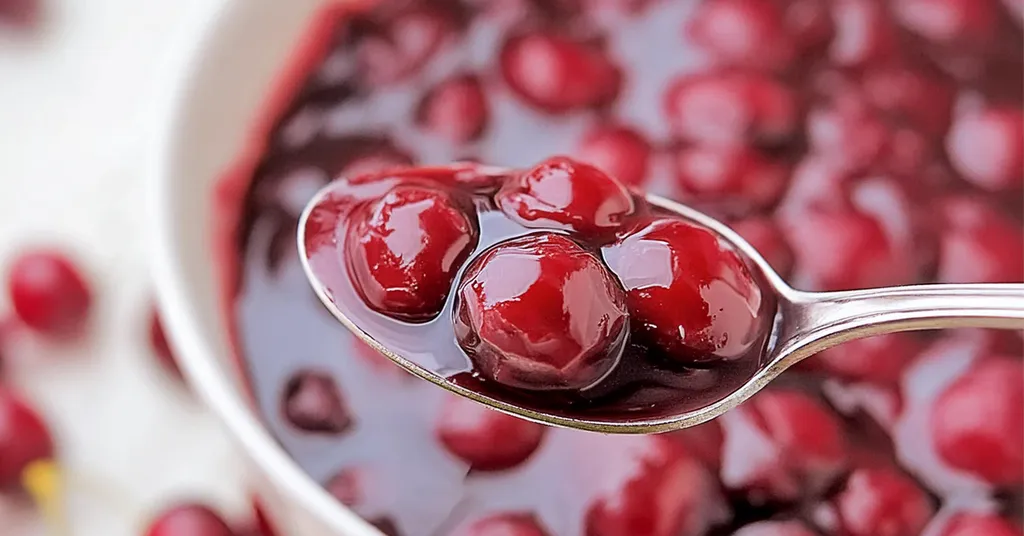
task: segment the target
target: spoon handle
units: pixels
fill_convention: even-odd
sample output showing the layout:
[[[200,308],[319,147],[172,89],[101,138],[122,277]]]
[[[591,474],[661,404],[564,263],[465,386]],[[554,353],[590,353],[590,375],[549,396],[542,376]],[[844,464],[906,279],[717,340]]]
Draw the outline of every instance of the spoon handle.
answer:
[[[818,351],[852,339],[900,331],[964,328],[1024,329],[1024,284],[944,284],[895,287],[850,291],[815,293],[797,291],[790,296],[782,311],[785,333],[780,334],[780,339],[789,350],[797,346]]]

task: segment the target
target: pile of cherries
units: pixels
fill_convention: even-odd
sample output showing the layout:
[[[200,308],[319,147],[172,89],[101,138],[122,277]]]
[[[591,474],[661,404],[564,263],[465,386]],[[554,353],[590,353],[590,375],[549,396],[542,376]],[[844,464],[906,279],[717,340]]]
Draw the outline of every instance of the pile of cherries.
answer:
[[[467,160],[514,167],[560,152],[603,171],[590,190],[548,189],[528,171],[507,178],[480,197],[479,190],[406,183],[368,201],[352,219],[345,261],[368,307],[405,324],[429,325],[452,303],[455,334],[481,376],[521,389],[593,389],[604,381],[623,334],[691,367],[728,363],[729,344],[680,314],[702,310],[660,304],[696,302],[683,285],[664,296],[631,291],[629,262],[636,247],[690,252],[702,233],[677,222],[657,223],[627,186],[649,189],[730,222],[794,287],[824,291],[921,282],[1018,282],[1024,280],[1024,236],[1020,198],[1024,183],[1022,9],[1011,0],[421,0],[382,2],[320,37],[326,50],[278,119],[245,198],[239,251],[248,279],[261,271],[286,281],[298,212],[310,194],[332,178],[393,175],[399,167]],[[557,534],[568,515],[586,536],[801,535],[886,536],[1020,536],[1024,457],[1024,351],[1019,334],[962,330],[938,334],[897,334],[844,344],[807,361],[737,410],[697,428],[656,437],[605,437],[550,429],[448,397],[412,442],[419,451],[438,448],[470,469],[460,492],[487,505],[451,532],[460,536]],[[281,394],[279,407],[296,445],[332,439],[339,445],[368,440],[360,412],[387,399],[431,401],[377,354],[355,342],[344,366],[372,363],[373,401],[342,388],[346,377],[306,367],[284,372],[246,354],[257,389]],[[384,526],[385,517],[412,508],[400,500],[369,509],[366,492],[381,478],[352,458],[338,457],[339,470],[324,484],[340,501]],[[560,518],[536,505],[491,508],[523,481],[539,492],[565,480],[577,490]],[[531,230],[523,236],[479,251],[492,212]],[[535,468],[555,447],[568,449],[551,475],[536,477]],[[551,304],[588,303],[598,314],[577,319]],[[738,278],[734,303],[750,302],[750,273]],[[525,304],[509,299],[517,282],[537,299]],[[238,301],[266,290],[243,284]],[[701,257],[731,266],[728,253]],[[301,463],[314,449],[294,449]],[[576,283],[590,291],[576,299]]]

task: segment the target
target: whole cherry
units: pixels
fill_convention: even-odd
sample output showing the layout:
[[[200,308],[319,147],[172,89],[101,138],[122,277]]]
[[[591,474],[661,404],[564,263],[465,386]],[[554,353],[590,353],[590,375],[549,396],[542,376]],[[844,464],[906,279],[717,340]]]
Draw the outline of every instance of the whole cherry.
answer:
[[[636,210],[634,201],[626,186],[597,167],[566,157],[554,157],[544,161],[507,182],[495,198],[498,205],[508,216],[526,227],[557,228],[573,232],[590,239],[607,237],[617,231]]]
[[[7,275],[7,285],[11,302],[18,317],[26,326],[46,336],[66,338],[80,334],[85,327],[92,304],[92,292],[79,270],[67,256],[54,250],[36,249],[21,253],[14,260]]]
[[[912,480],[895,470],[887,468],[862,468],[854,471],[848,478],[844,487],[835,500],[843,533],[852,536],[902,536],[921,533],[935,511],[930,499]]]
[[[618,362],[626,342],[629,324],[625,295],[613,277],[596,257],[565,236],[549,233],[538,233],[503,242],[480,255],[467,269],[460,284],[454,320],[457,339],[485,378],[506,386],[532,390],[577,390],[590,387],[607,375]]]
[[[787,30],[783,3],[767,0],[708,0],[699,3],[696,12],[687,25],[687,33],[691,41],[715,59],[719,63],[747,67],[783,70],[791,65],[796,55],[796,46]]]
[[[48,460],[54,456],[54,443],[46,424],[38,413],[22,398],[8,388],[0,386],[0,489],[9,489],[19,487],[24,469],[34,462]]]
[[[788,183],[791,172],[790,166],[783,162],[777,161],[754,149],[740,146],[732,147],[705,147],[697,146],[682,149],[676,153],[675,158],[677,183],[688,198],[696,199],[703,203],[719,205],[726,211],[742,213],[765,209],[778,201]]]
[[[297,372],[286,384],[281,403],[282,414],[291,425],[303,431],[320,434],[335,435],[341,434],[350,428],[353,422],[351,415],[333,378],[329,374],[308,370]]]
[[[380,313],[409,322],[425,322],[437,316],[443,307],[457,271],[476,246],[478,234],[475,218],[446,191],[424,186],[399,185],[352,216],[345,243],[347,265],[356,289],[369,307]]]
[[[1019,191],[1024,187],[1024,112],[1020,108],[993,107],[965,113],[957,117],[947,139],[947,149],[951,162],[964,178],[981,189],[994,192]]]
[[[416,113],[416,120],[420,127],[427,131],[448,139],[455,143],[466,143],[477,139],[482,135],[487,126],[489,118],[489,105],[481,80],[476,75],[464,74],[447,79],[429,91],[420,103]]]
[[[853,340],[821,352],[806,363],[812,368],[826,371],[840,378],[856,381],[863,381],[892,385],[899,381],[903,372],[922,349],[922,345],[915,336],[903,333],[896,333]]]
[[[591,131],[584,136],[576,155],[578,159],[596,167],[625,184],[635,186],[642,185],[647,178],[653,151],[651,145],[640,132],[630,127],[610,125],[600,127]]]
[[[677,219],[657,218],[639,225],[602,251],[605,260],[625,288],[634,335],[648,342],[657,351],[671,358],[685,363],[704,362],[741,357],[761,340],[767,329],[763,309],[771,298],[764,294],[738,253],[708,229]]]
[[[145,536],[235,536],[235,532],[219,515],[207,506],[189,503],[172,507],[158,514],[151,522],[145,532]]]
[[[544,426],[496,411],[474,401],[461,397],[447,397],[435,426],[435,432],[440,442],[449,452],[469,465],[474,471],[498,471],[507,469],[523,464],[538,448],[547,430]]]

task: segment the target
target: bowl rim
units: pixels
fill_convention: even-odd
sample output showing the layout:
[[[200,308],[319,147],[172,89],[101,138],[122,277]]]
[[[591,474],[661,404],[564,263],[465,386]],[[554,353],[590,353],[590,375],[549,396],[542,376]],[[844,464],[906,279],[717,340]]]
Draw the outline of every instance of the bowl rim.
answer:
[[[298,465],[263,426],[228,378],[214,363],[217,359],[213,346],[202,334],[188,298],[190,281],[176,252],[178,240],[175,230],[177,218],[169,191],[174,183],[175,150],[183,128],[181,122],[190,103],[189,96],[195,85],[194,76],[220,28],[244,5],[251,7],[258,3],[241,0],[207,0],[195,4],[184,17],[183,29],[172,42],[163,72],[166,77],[158,84],[153,102],[154,118],[147,140],[146,187],[150,231],[153,241],[150,253],[150,269],[154,280],[157,305],[186,379],[197,395],[222,422],[250,459],[260,467],[289,505],[296,505],[316,518],[318,522],[342,534],[371,536],[381,534],[367,522],[339,503]]]

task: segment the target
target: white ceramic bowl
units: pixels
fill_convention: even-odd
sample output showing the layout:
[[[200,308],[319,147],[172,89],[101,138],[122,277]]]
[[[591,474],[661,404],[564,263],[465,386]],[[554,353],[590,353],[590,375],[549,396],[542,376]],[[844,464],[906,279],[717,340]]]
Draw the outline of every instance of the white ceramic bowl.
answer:
[[[374,536],[380,533],[341,505],[299,467],[264,428],[249,402],[244,381],[233,355],[222,299],[223,288],[215,252],[214,192],[217,181],[242,153],[264,106],[318,11],[334,0],[207,0],[189,23],[168,67],[156,104],[158,114],[151,142],[149,208],[154,234],[153,266],[159,299],[169,335],[191,386],[223,421],[251,462],[268,514],[285,534]]]

